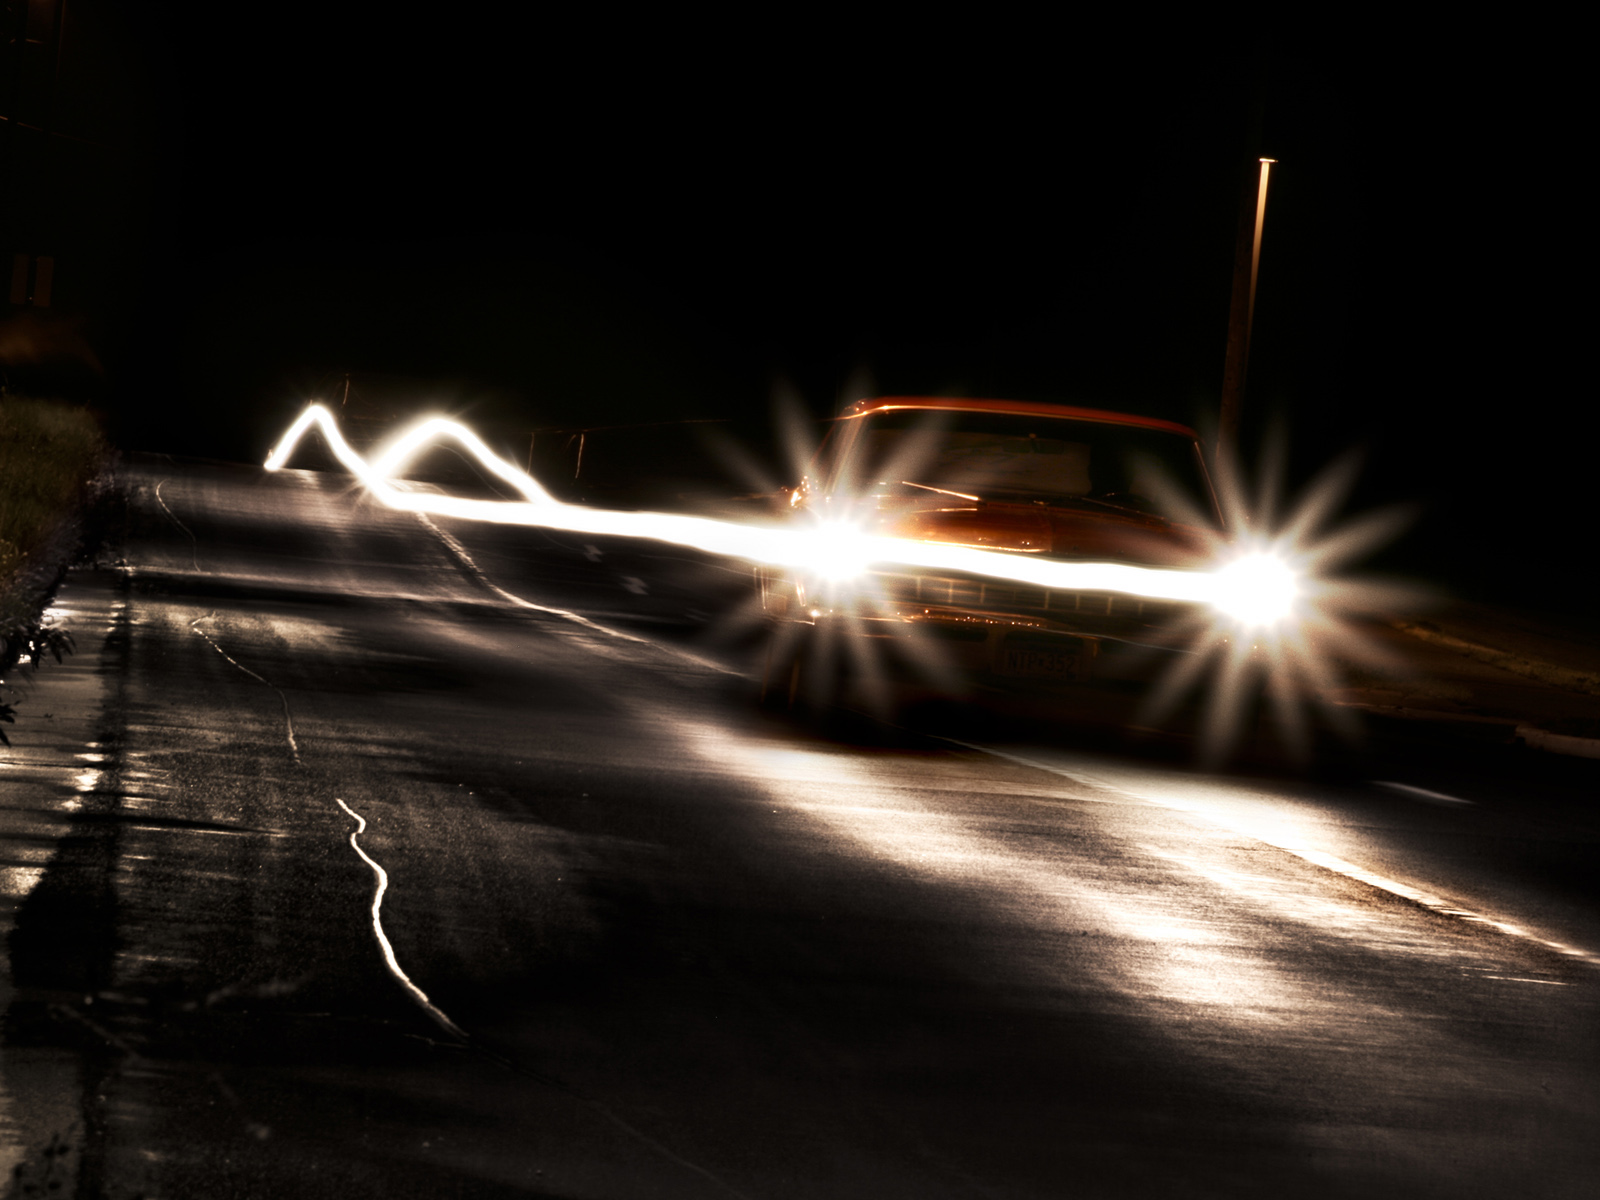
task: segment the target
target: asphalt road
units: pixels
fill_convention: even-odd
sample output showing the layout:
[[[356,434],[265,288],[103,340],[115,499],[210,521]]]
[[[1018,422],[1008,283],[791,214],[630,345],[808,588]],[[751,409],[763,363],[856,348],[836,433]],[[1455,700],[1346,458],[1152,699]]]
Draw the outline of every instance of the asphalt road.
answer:
[[[661,549],[419,519],[372,506],[340,476],[145,459],[130,464],[120,564],[74,573],[59,601],[80,652],[24,683],[12,748],[0,755],[1,914],[8,930],[0,1141],[14,1194],[137,1197],[548,1196],[552,1197],[1591,1196],[1600,1170],[1600,909],[1592,876],[1600,834],[1592,768],[1395,741],[1316,773],[1194,774],[1161,755],[1108,752],[1105,737],[941,715],[908,729],[845,716],[823,729],[757,711],[739,634],[744,570]]]

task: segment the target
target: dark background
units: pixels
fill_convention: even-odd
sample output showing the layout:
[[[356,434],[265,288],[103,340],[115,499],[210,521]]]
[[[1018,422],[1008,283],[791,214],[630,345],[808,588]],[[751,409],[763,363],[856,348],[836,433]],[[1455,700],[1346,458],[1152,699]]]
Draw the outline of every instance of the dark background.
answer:
[[[7,363],[14,389],[39,378],[103,407],[122,446],[255,461],[309,397],[337,398],[345,371],[410,393],[492,431],[512,453],[534,428],[730,416],[764,426],[780,390],[824,417],[861,395],[940,392],[1048,399],[1143,412],[1209,428],[1218,406],[1241,177],[1258,153],[1275,157],[1242,438],[1250,461],[1271,428],[1285,434],[1295,486],[1352,447],[1365,462],[1349,511],[1406,503],[1419,517],[1373,565],[1473,596],[1574,608],[1591,537],[1594,388],[1579,358],[1589,322],[1577,72],[1555,27],[1273,29],[1231,20],[1030,23],[1005,16],[748,15],[736,20],[604,12],[588,23],[519,6],[415,15],[376,5],[238,11],[196,7],[135,14],[101,0],[36,0],[7,7],[7,22],[41,34],[7,50],[4,241],[57,263],[48,320],[72,329],[94,360]]]

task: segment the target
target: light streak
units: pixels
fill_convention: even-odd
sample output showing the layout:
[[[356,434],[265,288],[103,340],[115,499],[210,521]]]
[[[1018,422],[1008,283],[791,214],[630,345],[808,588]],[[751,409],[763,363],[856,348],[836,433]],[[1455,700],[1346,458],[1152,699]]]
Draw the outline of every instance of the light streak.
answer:
[[[370,910],[372,929],[389,971],[419,1006],[447,1032],[465,1041],[468,1037],[446,1014],[431,1002],[427,996],[403,971],[382,925],[381,914],[382,901],[389,882],[385,869],[365,852],[357,840],[366,828],[366,820],[340,798],[335,796],[335,802],[359,824],[349,836],[349,844],[374,873],[376,883]],[[214,619],[217,613],[211,612],[190,623],[190,630],[204,639],[222,657],[240,671],[275,691],[283,704],[289,749],[295,762],[301,761],[286,693],[281,689],[230,655],[211,637],[198,627],[201,622]]]
[[[1378,786],[1417,798],[1433,804],[1470,806],[1475,802],[1416,786],[1394,781],[1374,781]]]
[[[357,840],[366,829],[367,821],[341,798],[335,797],[336,803],[357,822],[357,828],[349,834],[349,843],[359,857],[367,864],[374,874],[376,883],[370,910],[372,930],[381,950],[388,970],[420,1007],[447,1032],[465,1041],[468,1036],[446,1014],[431,1002],[427,996],[403,971],[382,925],[381,914],[382,901],[388,886],[388,877],[385,869],[366,853]]]
[[[817,583],[850,592],[850,582],[880,568],[909,568],[1003,580],[1063,591],[1113,593],[1194,606],[1173,631],[1188,638],[1187,649],[1150,692],[1139,723],[1160,725],[1203,680],[1209,695],[1199,739],[1207,759],[1223,761],[1250,723],[1253,697],[1264,691],[1290,754],[1309,755],[1308,708],[1317,707],[1333,728],[1352,739],[1356,717],[1327,699],[1349,663],[1390,676],[1402,673],[1350,618],[1394,606],[1403,598],[1397,590],[1333,578],[1332,571],[1393,536],[1407,519],[1398,511],[1371,513],[1330,530],[1324,529],[1354,479],[1354,459],[1337,463],[1309,486],[1297,507],[1277,523],[1278,473],[1270,453],[1258,501],[1252,510],[1234,464],[1222,461],[1217,474],[1225,527],[1205,535],[1213,520],[1191,500],[1174,493],[1161,498],[1176,520],[1208,537],[1211,568],[1177,569],[1108,562],[1065,561],[976,547],[870,534],[850,522],[783,518],[737,521],[678,513],[606,510],[560,501],[528,474],[495,453],[466,426],[444,417],[425,417],[366,459],[349,446],[328,408],[312,402],[287,430],[263,465],[271,472],[285,467],[302,437],[315,428],[340,463],[382,504],[418,515],[522,525],[580,534],[649,539],[804,574]],[[412,489],[400,478],[410,462],[438,442],[453,442],[520,499],[477,499]],[[868,639],[853,637],[849,604],[841,610],[849,654],[869,655]]]
[[[682,514],[605,510],[561,502],[525,473],[498,456],[465,426],[442,417],[426,418],[368,460],[348,445],[329,410],[314,403],[291,425],[263,465],[272,472],[286,465],[301,438],[315,425],[338,460],[380,501],[391,508],[434,516],[540,527],[568,532],[657,540],[765,565],[815,570],[825,574],[853,574],[875,566],[898,566],[965,573],[1059,589],[1113,592],[1148,598],[1213,604],[1227,591],[1214,572],[1145,567],[1113,562],[1069,562],[1035,559],[1003,552],[840,530],[832,526],[741,522]],[[428,446],[442,438],[458,442],[486,469],[520,493],[522,500],[487,500],[410,491],[396,485],[398,473]]]

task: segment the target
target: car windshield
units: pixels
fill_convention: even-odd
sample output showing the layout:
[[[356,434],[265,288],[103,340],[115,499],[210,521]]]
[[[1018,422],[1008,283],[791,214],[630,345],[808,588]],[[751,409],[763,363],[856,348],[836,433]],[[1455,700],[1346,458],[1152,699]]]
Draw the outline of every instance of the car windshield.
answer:
[[[1133,511],[1191,520],[1211,509],[1194,442],[1181,434],[1157,429],[1046,416],[907,410],[893,410],[867,416],[845,461],[835,465],[834,491],[876,497],[883,503],[949,503],[1010,502]]]

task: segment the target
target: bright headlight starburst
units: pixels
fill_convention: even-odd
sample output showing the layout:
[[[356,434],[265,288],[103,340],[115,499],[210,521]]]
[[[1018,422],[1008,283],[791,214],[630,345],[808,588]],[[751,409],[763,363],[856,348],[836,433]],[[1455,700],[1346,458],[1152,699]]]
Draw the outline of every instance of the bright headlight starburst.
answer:
[[[1281,555],[1269,549],[1247,551],[1221,567],[1213,574],[1215,593],[1212,603],[1216,609],[1239,623],[1243,630],[1250,632],[1273,628],[1292,617],[1302,588],[1300,573]]]
[[[1212,619],[1191,628],[1192,652],[1167,672],[1148,696],[1141,719],[1147,724],[1162,725],[1186,694],[1203,687],[1207,693],[1200,735],[1203,756],[1214,764],[1224,761],[1255,723],[1255,697],[1265,694],[1284,745],[1293,757],[1310,757],[1312,711],[1347,738],[1357,733],[1353,711],[1336,700],[1350,667],[1379,675],[1397,675],[1403,668],[1363,627],[1361,617],[1418,599],[1416,592],[1337,577],[1336,570],[1394,537],[1410,518],[1403,509],[1373,512],[1330,529],[1328,525],[1353,483],[1358,460],[1351,455],[1333,463],[1308,485],[1295,505],[1281,515],[1277,510],[1284,456],[1281,444],[1269,444],[1257,503],[1250,504],[1236,465],[1225,455],[1218,465],[1218,484],[1227,528],[1216,537],[1215,553],[1221,565],[1210,574]]]
[[[812,555],[809,562],[800,565],[812,572],[820,579],[834,585],[851,584],[869,571],[874,561],[874,541],[858,526],[849,521],[822,521],[813,532]]]

